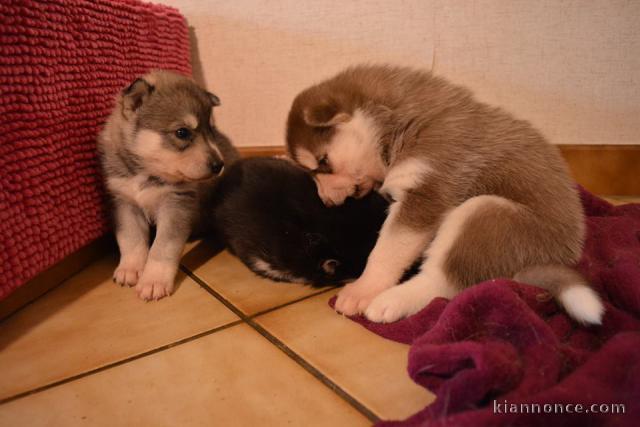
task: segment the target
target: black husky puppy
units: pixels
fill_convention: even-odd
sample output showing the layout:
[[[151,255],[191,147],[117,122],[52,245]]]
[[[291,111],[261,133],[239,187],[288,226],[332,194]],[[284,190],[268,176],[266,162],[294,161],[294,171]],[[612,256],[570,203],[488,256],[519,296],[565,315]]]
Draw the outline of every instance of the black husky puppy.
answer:
[[[350,199],[342,206],[327,208],[318,195],[313,177],[305,170],[285,160],[270,158],[249,158],[234,163],[218,181],[216,190],[213,194],[213,225],[215,234],[221,237],[231,252],[257,274],[274,280],[305,283],[317,286],[341,283],[359,277],[363,270],[369,254],[375,243],[380,228],[384,221],[388,204],[379,194],[373,193],[361,199]]]

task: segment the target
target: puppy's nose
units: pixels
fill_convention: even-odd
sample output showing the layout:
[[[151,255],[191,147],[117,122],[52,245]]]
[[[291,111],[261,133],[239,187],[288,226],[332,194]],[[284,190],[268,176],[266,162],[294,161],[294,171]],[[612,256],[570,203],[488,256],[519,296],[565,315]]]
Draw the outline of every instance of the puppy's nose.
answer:
[[[211,160],[209,164],[209,167],[212,173],[216,175],[220,174],[224,167],[224,162],[220,160]]]

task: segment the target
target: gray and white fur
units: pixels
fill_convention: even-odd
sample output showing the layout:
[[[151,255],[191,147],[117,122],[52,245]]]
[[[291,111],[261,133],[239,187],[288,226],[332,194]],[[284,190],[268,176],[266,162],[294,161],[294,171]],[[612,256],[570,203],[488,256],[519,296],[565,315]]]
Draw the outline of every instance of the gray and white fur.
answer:
[[[115,233],[120,252],[120,261],[113,275],[114,281],[121,285],[135,286],[139,297],[145,300],[158,299],[171,294],[184,246],[190,235],[203,231],[205,222],[200,213],[209,211],[206,206],[217,177],[223,172],[224,168],[238,157],[228,138],[216,129],[212,108],[221,104],[217,97],[201,88],[188,78],[168,71],[154,71],[138,79],[116,96],[114,109],[97,140],[107,189],[113,200]],[[154,225],[156,229],[155,239],[150,247],[150,229]]]

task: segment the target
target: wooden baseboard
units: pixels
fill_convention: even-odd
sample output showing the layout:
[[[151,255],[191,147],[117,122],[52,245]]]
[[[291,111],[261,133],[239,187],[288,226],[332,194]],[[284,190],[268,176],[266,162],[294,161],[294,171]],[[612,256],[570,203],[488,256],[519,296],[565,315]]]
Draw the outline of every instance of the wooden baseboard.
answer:
[[[601,195],[636,196],[640,195],[640,145],[560,145],[560,150],[568,164],[574,178],[581,185],[593,193]]]
[[[634,196],[640,195],[640,145],[559,145],[558,147],[568,164],[574,179],[585,188],[594,193],[601,195]],[[243,157],[283,155],[285,151],[284,146],[266,146],[264,147],[240,147],[239,151]]]
[[[269,157],[283,155],[285,154],[285,146],[246,146],[244,147],[239,147],[238,150],[242,158],[251,157]]]

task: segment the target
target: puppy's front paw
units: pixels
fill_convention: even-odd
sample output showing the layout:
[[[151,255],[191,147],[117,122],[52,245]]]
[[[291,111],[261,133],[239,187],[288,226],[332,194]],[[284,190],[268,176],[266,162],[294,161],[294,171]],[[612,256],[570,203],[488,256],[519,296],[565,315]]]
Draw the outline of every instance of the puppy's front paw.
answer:
[[[366,310],[365,315],[369,320],[379,323],[391,323],[413,314],[417,312],[425,306],[425,302],[418,298],[413,298],[406,285],[399,285],[383,292],[373,299],[373,300]]]
[[[144,259],[122,259],[113,274],[113,281],[122,286],[133,286],[137,284],[139,279],[142,274],[145,264]]]
[[[335,306],[336,311],[349,316],[364,312],[371,302],[381,291],[379,288],[369,283],[359,280],[345,286],[338,294]]]
[[[174,281],[177,270],[177,266],[167,265],[159,263],[148,263],[136,287],[136,290],[140,298],[146,301],[151,300],[157,300],[170,295],[174,289]]]

